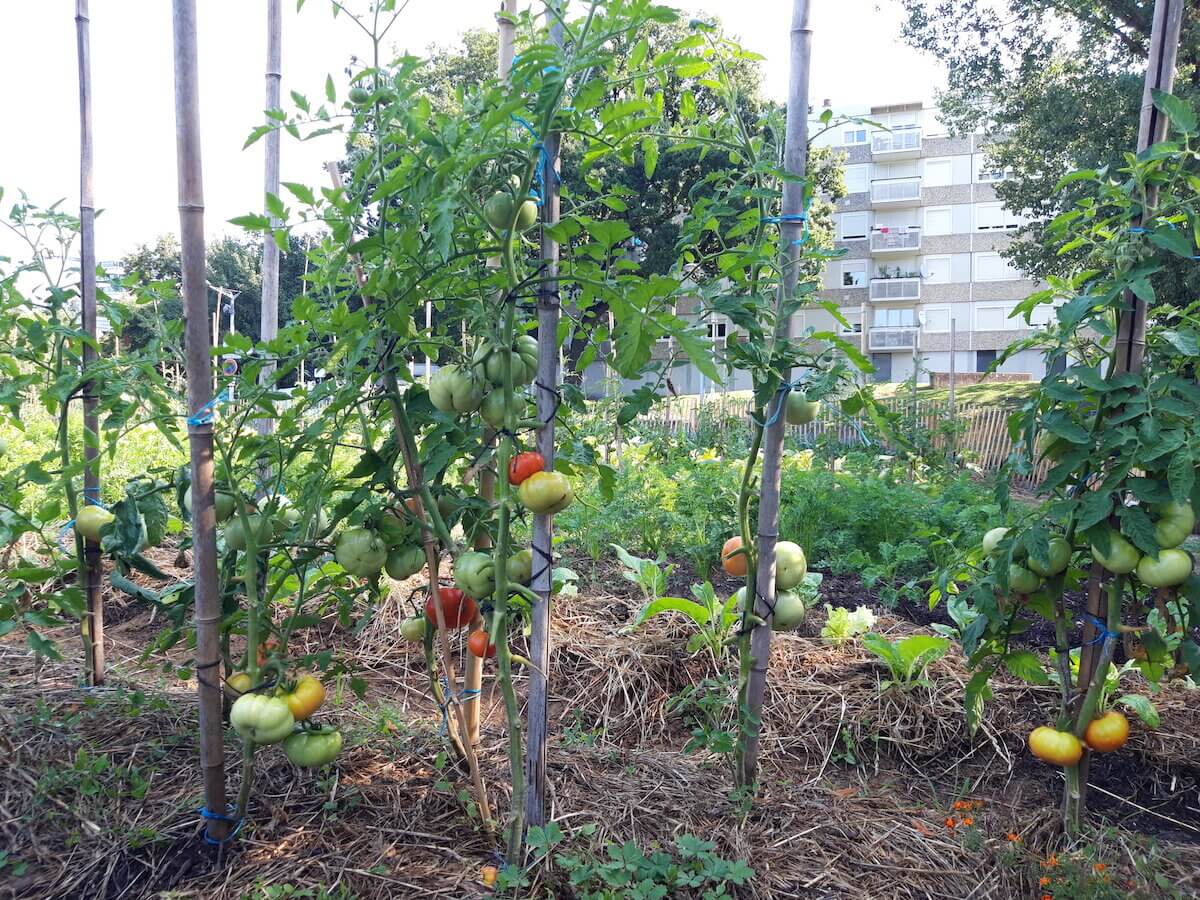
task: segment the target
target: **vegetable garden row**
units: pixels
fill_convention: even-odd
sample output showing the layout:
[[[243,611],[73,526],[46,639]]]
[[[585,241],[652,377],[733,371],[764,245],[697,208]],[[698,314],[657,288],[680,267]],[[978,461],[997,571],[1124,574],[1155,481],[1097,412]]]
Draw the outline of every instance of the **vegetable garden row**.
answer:
[[[686,664],[710,670],[666,704],[695,725],[686,750],[723,763],[730,830],[774,809],[788,736],[770,707],[796,688],[791,630],[813,638],[829,550],[814,560],[781,524],[822,530],[788,515],[789,480],[814,460],[787,450],[784,433],[832,407],[888,437],[910,473],[932,445],[862,386],[871,364],[836,331],[791,334],[794,313],[814,302],[821,267],[837,254],[814,235],[819,193],[805,163],[814,134],[843,124],[827,111],[810,123],[808,3],[794,3],[789,102],[751,117],[732,69],[757,57],[701,19],[662,39],[679,14],[647,0],[597,0],[501,10],[499,76],[459,90],[457,111],[438,109],[417,87],[420,58],[384,56],[404,4],[379,0],[362,12],[331,4],[370,49],[351,67],[349,88],[271,109],[246,144],[343,132],[348,153],[325,184],[286,183],[237,223],[283,249],[293,231],[313,230],[306,289],[285,326],[211,342],[206,289],[194,0],[174,0],[185,322],[162,321],[160,335],[139,351],[108,355],[94,333],[97,308],[119,333],[124,307],[95,287],[88,189],[82,218],[19,198],[6,223],[27,245],[27,259],[0,272],[0,402],[9,429],[53,416],[54,443],[0,471],[0,636],[22,637],[39,660],[63,660],[62,627],[78,620],[87,681],[106,682],[104,603],[117,592],[163,617],[142,661],[167,659],[198,691],[198,763],[203,785],[200,834],[219,866],[262,826],[254,792],[275,789],[272,744],[297,768],[334,773],[352,744],[328,715],[347,689],[370,702],[360,660],[312,641],[330,625],[355,635],[390,622],[392,656],[413,653],[444,734],[432,758],[488,852],[478,882],[520,896],[555,863],[584,896],[657,896],[710,888],[705,896],[760,895],[746,861],[727,862],[699,844],[677,844],[687,864],[664,881],[633,864],[604,890],[602,870],[552,852],[574,810],[557,804],[547,757],[567,736],[551,701],[571,690],[560,640],[579,581],[560,553],[586,546],[637,587],[643,605],[620,632],[630,658],[647,628],[687,628]],[[1199,254],[1197,115],[1170,94],[1169,65],[1152,68],[1141,150],[1119,170],[1075,172],[1089,196],[1047,225],[1047,239],[1080,259],[1078,274],[1028,298],[1018,313],[1053,304],[1052,323],[1009,352],[1040,348],[1051,372],[1007,421],[1013,449],[996,481],[991,528],[922,536],[933,570],[907,580],[892,543],[858,548],[862,580],[945,609],[949,623],[889,639],[865,604],[827,606],[819,645],[879,663],[871,697],[902,716],[939,715],[943,699],[929,674],[960,646],[968,745],[998,691],[1047,689],[1057,712],[1026,733],[1030,752],[1063,772],[1058,841],[1072,848],[1086,837],[1089,767],[1099,755],[1121,752],[1131,732],[1161,723],[1153,693],[1189,689],[1199,664],[1200,584],[1186,549],[1200,498],[1199,304],[1159,293],[1166,259]],[[755,387],[744,446],[721,464],[721,488],[692,502],[727,511],[719,532],[698,537],[691,599],[679,596],[649,528],[634,547],[598,547],[587,535],[638,459],[611,466],[599,435],[635,425],[660,397],[672,364],[651,352],[664,336],[711,379],[746,371]],[[645,275],[630,258],[625,189],[607,183],[607,167],[636,166],[651,180],[661,159],[686,152],[721,161],[693,190],[669,275]],[[577,371],[600,359],[635,388],[598,414],[560,363],[560,347],[584,344]],[[148,427],[190,464],[144,470],[120,488],[101,477]],[[165,380],[181,337],[189,387],[185,410]],[[738,336],[719,350],[705,339],[704,314],[727,316]],[[124,285],[143,304],[176,288],[130,275]],[[849,723],[834,728],[842,762],[857,764]],[[301,365],[318,363],[326,379],[290,388]],[[1035,501],[1007,489],[1044,471]],[[82,229],[82,279],[64,265]],[[413,378],[410,360],[440,360],[427,382]],[[682,297],[699,297],[701,320],[675,315]],[[86,72],[87,2],[80,2],[81,72]],[[568,160],[587,189],[562,191]],[[778,841],[799,839],[799,824],[776,822]],[[578,534],[555,534],[556,516],[576,524]],[[227,752],[227,729],[240,740],[240,760]],[[494,695],[503,713],[492,720],[483,700]],[[1027,639],[1045,624],[1049,647]],[[923,467],[940,486],[954,474]]]

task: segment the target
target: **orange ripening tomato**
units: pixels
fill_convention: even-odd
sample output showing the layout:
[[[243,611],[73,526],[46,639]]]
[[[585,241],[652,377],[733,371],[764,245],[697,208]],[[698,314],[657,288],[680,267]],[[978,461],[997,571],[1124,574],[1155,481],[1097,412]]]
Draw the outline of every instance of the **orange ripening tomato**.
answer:
[[[1127,742],[1130,730],[1128,719],[1121,713],[1115,710],[1110,710],[1102,716],[1093,720],[1087,727],[1085,734],[1085,741],[1092,750],[1098,752],[1109,752],[1117,750]]]
[[[721,553],[722,567],[727,574],[734,576],[743,576],[747,575],[748,559],[746,553],[739,553],[743,545],[742,538],[737,535],[727,540],[723,546]]]
[[[456,588],[442,587],[439,590],[440,603],[446,627],[450,629],[456,629],[467,625],[475,616],[477,609],[475,601]],[[425,604],[425,616],[436,629],[437,625],[437,615],[432,594],[431,592]]]
[[[484,630],[480,629],[471,632],[468,638],[467,646],[470,653],[474,656],[481,659],[488,658],[494,658],[496,653],[496,648],[494,644],[490,644],[488,639],[490,635]]]
[[[541,453],[527,451],[516,454],[510,461],[508,472],[509,483],[514,486],[519,485],[536,472],[545,471],[545,460]]]
[[[286,702],[296,721],[303,721],[309,718],[322,704],[326,696],[326,690],[319,680],[310,675],[303,675],[296,682],[292,690],[288,691],[278,690],[277,694]]]
[[[267,658],[271,653],[279,648],[279,642],[273,636],[258,645],[256,656],[258,665],[261,666],[265,664]]]
[[[1077,764],[1082,756],[1082,744],[1071,732],[1063,732],[1047,726],[1039,726],[1030,733],[1028,740],[1029,746],[1034,755],[1045,762],[1064,767]]]

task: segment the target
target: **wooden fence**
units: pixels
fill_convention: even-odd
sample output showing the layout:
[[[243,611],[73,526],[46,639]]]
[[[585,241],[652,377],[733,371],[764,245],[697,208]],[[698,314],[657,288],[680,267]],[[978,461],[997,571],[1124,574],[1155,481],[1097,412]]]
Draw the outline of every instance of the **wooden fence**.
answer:
[[[912,400],[908,398],[892,398],[880,402],[884,407],[905,417],[911,427],[920,426],[926,430],[935,446],[945,448],[952,438],[963,462],[985,473],[995,473],[1010,454],[1013,446],[1006,423],[1014,407],[1002,405],[957,404],[953,409],[947,401]],[[742,427],[751,410],[748,395],[742,392],[734,394],[716,394],[705,397],[691,396],[672,398],[639,419],[639,423],[695,438],[704,430],[722,432]],[[815,445],[820,439],[850,446],[863,443],[874,430],[866,421],[845,416],[835,404],[825,403],[815,421],[803,426],[789,426],[787,435],[800,445]],[[1049,466],[1043,462],[1029,476],[1018,479],[1017,484],[1026,487],[1036,486],[1044,477]],[[952,423],[959,425],[953,429],[942,427]],[[880,453],[888,453],[888,447],[881,446]]]

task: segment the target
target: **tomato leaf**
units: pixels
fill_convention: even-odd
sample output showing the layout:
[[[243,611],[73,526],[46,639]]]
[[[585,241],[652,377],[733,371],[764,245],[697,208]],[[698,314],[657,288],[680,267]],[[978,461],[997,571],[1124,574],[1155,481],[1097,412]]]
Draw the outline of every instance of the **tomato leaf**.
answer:
[[[1141,695],[1128,694],[1118,698],[1117,703],[1133,711],[1148,728],[1158,728],[1160,724],[1160,717],[1156,708],[1148,698]]]
[[[1030,650],[1017,650],[1006,655],[1003,659],[1004,665],[1013,675],[1022,680],[1033,684],[1044,685],[1050,682],[1039,657]]]

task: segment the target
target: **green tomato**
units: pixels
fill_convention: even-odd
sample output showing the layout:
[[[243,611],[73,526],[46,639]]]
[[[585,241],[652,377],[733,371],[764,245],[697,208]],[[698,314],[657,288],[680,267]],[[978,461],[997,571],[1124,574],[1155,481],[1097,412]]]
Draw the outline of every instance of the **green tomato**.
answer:
[[[1171,503],[1155,506],[1152,511],[1157,517],[1155,528],[1156,541],[1163,550],[1177,547],[1184,542],[1191,533],[1195,525],[1195,515],[1190,502],[1171,502]]]
[[[1050,539],[1048,552],[1049,564],[1044,566],[1037,561],[1032,554],[1027,559],[1028,568],[1038,575],[1044,577],[1050,577],[1058,574],[1065,570],[1069,564],[1072,553],[1072,549],[1069,543],[1062,537],[1057,536]]]
[[[1134,571],[1138,565],[1141,555],[1131,543],[1118,533],[1109,532],[1110,549],[1107,554],[1102,553],[1096,545],[1092,545],[1091,550],[1094,557],[1105,569],[1115,574],[1126,574]]]
[[[1067,441],[1048,431],[1041,431],[1038,435],[1036,443],[1037,456],[1052,461],[1058,461],[1071,448],[1071,444]]]
[[[255,537],[256,546],[260,549],[274,538],[275,526],[272,520],[261,514],[256,513],[248,516],[251,532]],[[241,552],[246,550],[246,533],[242,518],[238,516],[227,523],[224,529],[225,544],[227,549]]]
[[[1180,586],[1192,574],[1193,562],[1189,554],[1179,549],[1170,548],[1161,550],[1157,560],[1148,555],[1142,557],[1136,568],[1136,574],[1139,580],[1149,586],[1159,588]]]
[[[95,504],[89,504],[82,507],[78,512],[74,522],[75,531],[85,538],[94,542],[100,542],[100,532],[103,527],[114,521],[114,514]]]
[[[505,231],[513,225],[515,197],[507,192],[497,192],[484,204],[484,216],[490,226],[497,231]],[[516,230],[521,233],[533,226],[537,220],[538,209],[535,201],[531,199],[522,200],[520,207],[516,212]]]
[[[772,619],[772,631],[795,630],[805,621],[807,611],[802,598],[798,593],[793,591],[781,590],[776,593],[774,613]],[[738,610],[744,610],[746,592],[746,587],[741,587],[734,595]]]
[[[533,572],[533,554],[531,549],[522,549],[508,558],[506,565],[506,572],[508,580],[515,583],[526,585],[531,581]]]
[[[369,102],[371,95],[368,90],[360,86],[355,86],[349,90],[348,98],[351,103],[359,106],[364,105]]]
[[[454,562],[454,585],[465,594],[475,600],[491,596],[495,590],[495,571],[494,560],[490,554],[474,551],[466,551],[458,555]]]
[[[286,738],[283,743],[283,750],[289,761],[300,767],[315,768],[331,763],[342,749],[343,739],[339,731],[329,726],[322,726],[321,728],[297,732]]]
[[[425,555],[422,547],[418,545],[395,548],[388,553],[385,567],[388,575],[395,580],[405,580],[420,571],[425,564]]]
[[[448,364],[440,368],[431,376],[428,388],[431,401],[435,407],[444,412],[456,414],[464,414],[473,412],[479,408],[483,399],[483,384],[473,373],[454,364]]]
[[[243,694],[234,703],[230,711],[229,720],[234,730],[246,740],[258,744],[272,744],[284,740],[292,731],[295,724],[294,716],[284,698],[257,694]]]
[[[217,489],[214,494],[214,505],[216,520],[218,524],[222,523],[230,519],[236,510],[236,499],[233,493]],[[192,487],[190,484],[184,494],[183,503],[185,511],[190,515],[192,508]]]
[[[568,507],[574,499],[573,491],[569,481],[561,472],[536,472],[521,482],[517,490],[519,499],[526,508],[537,514],[555,514]]]
[[[414,536],[414,525],[399,512],[393,509],[386,509],[376,518],[375,529],[377,533],[389,549],[395,549],[404,545]]]
[[[807,564],[804,552],[796,543],[788,541],[781,541],[776,544],[776,588],[781,591],[787,591],[799,585],[804,579],[807,573]]]
[[[361,577],[369,577],[379,574],[386,562],[388,554],[387,547],[377,534],[365,528],[350,528],[340,534],[335,545],[335,559],[349,574]]]
[[[820,401],[809,401],[803,393],[793,391],[788,394],[785,410],[785,422],[790,425],[804,425],[813,421],[820,412]]]
[[[1020,565],[1010,564],[1008,571],[1008,581],[1011,592],[1022,594],[1030,594],[1037,590],[1041,583],[1038,574]]]
[[[480,409],[480,414],[485,423],[496,429],[504,427],[506,412],[506,408],[502,390],[493,390],[484,399]]]
[[[984,536],[982,542],[982,548],[985,554],[989,556],[995,556],[999,545],[1010,531],[1008,527],[997,527],[989,530]]]
[[[401,637],[406,641],[413,643],[422,642],[426,634],[428,625],[428,621],[423,615],[408,618],[403,621],[400,627]]]
[[[514,387],[530,384],[536,376],[538,364],[538,348],[536,339],[529,335],[520,335],[515,340],[509,355],[511,362],[511,376]],[[475,372],[495,386],[502,386],[504,382],[503,371],[503,351],[491,343],[486,341],[481,343],[473,355],[472,364]]]

